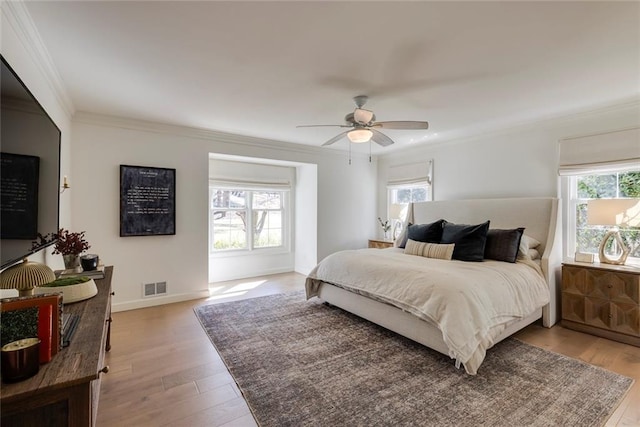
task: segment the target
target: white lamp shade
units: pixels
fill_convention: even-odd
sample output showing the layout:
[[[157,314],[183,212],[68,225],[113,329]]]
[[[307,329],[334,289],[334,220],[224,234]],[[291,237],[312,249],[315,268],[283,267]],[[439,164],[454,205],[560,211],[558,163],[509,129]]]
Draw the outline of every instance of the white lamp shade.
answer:
[[[349,131],[347,135],[350,141],[354,143],[361,143],[368,142],[371,138],[373,134],[371,130],[367,129],[355,129],[350,131]]]
[[[391,204],[389,208],[389,218],[394,220],[398,219],[402,219],[403,210],[405,210],[406,206],[405,204],[400,204],[394,203],[396,204]]]
[[[590,225],[604,225],[630,227],[640,227],[640,199],[621,198],[619,199],[596,199],[587,201],[587,223]]]

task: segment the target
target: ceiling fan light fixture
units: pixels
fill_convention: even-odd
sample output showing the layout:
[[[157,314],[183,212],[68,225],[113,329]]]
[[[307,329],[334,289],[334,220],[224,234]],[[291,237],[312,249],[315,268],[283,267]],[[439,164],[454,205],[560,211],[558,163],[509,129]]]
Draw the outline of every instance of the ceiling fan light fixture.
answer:
[[[373,119],[374,118],[374,114],[372,111],[364,109],[358,108],[356,108],[354,112],[354,120],[358,123],[362,124],[366,124],[370,123]]]
[[[347,135],[350,141],[354,143],[362,143],[369,142],[373,135],[372,131],[368,129],[355,129],[348,132]]]

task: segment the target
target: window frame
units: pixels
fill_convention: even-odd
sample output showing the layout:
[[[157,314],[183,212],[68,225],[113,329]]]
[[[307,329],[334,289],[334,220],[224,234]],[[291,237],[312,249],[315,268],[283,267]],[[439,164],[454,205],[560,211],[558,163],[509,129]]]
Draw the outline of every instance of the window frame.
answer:
[[[578,225],[576,221],[578,206],[588,202],[592,198],[584,198],[578,197],[578,180],[583,177],[597,175],[609,175],[614,174],[618,175],[630,172],[640,172],[640,169],[633,168],[625,169],[611,171],[604,171],[596,169],[579,174],[568,175],[562,177],[565,181],[562,187],[563,196],[566,201],[565,206],[565,220],[566,226],[564,235],[565,241],[565,251],[564,256],[568,258],[573,258],[577,250],[577,229]],[[629,256],[626,263],[640,264],[640,257],[635,257]],[[618,184],[616,187],[616,198],[618,198],[620,189]]]
[[[240,186],[236,187],[218,186],[209,184],[209,244],[209,255],[214,257],[254,255],[258,252],[263,253],[285,253],[290,251],[291,243],[291,219],[292,215],[291,208],[291,190],[280,188],[257,188],[247,189]],[[244,210],[246,213],[246,224],[252,224],[249,230],[245,230],[245,240],[246,244],[244,248],[215,249],[214,243],[215,228],[213,222],[213,215],[216,210],[237,211],[244,211],[241,209],[223,208],[215,209],[212,206],[212,199],[214,192],[219,190],[228,191],[243,191],[246,195],[246,205]],[[255,247],[255,239],[253,227],[253,223],[254,211],[265,209],[255,209],[253,207],[253,203],[254,193],[263,193],[266,192],[281,193],[281,209],[280,207],[282,226],[282,244],[278,246]],[[269,211],[276,211],[279,209],[267,209]]]
[[[401,184],[387,185],[387,213],[391,205],[397,203],[402,203],[397,201],[397,193],[395,197],[394,197],[393,193],[400,190],[404,190],[420,188],[424,188],[426,191],[426,200],[423,201],[430,201],[433,200],[432,195],[432,186],[428,180],[413,183]],[[413,203],[422,202],[422,201],[416,201],[412,200]]]

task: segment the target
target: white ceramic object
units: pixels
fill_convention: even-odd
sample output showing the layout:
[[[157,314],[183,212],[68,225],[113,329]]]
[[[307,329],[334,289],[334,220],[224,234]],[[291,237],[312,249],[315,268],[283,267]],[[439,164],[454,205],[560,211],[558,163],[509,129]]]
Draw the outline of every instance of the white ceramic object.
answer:
[[[68,286],[50,287],[39,287],[35,288],[35,294],[56,293],[61,293],[63,296],[63,304],[73,303],[91,298],[97,294],[97,287],[93,279],[90,279],[86,282]]]

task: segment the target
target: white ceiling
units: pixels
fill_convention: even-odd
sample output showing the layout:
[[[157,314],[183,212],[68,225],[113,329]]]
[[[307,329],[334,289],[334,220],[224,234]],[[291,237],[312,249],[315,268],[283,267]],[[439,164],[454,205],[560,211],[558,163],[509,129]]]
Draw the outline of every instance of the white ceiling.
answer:
[[[354,107],[352,96],[369,94],[367,107],[374,111],[378,120],[428,120],[429,131],[385,131],[397,144],[377,152],[498,130],[506,126],[590,110],[638,99],[640,92],[640,2],[281,2],[89,1],[85,2],[29,1],[25,4],[61,77],[76,110],[202,128],[317,146],[340,132],[341,128],[295,128],[299,124],[339,124]],[[346,150],[345,139],[333,146]]]

